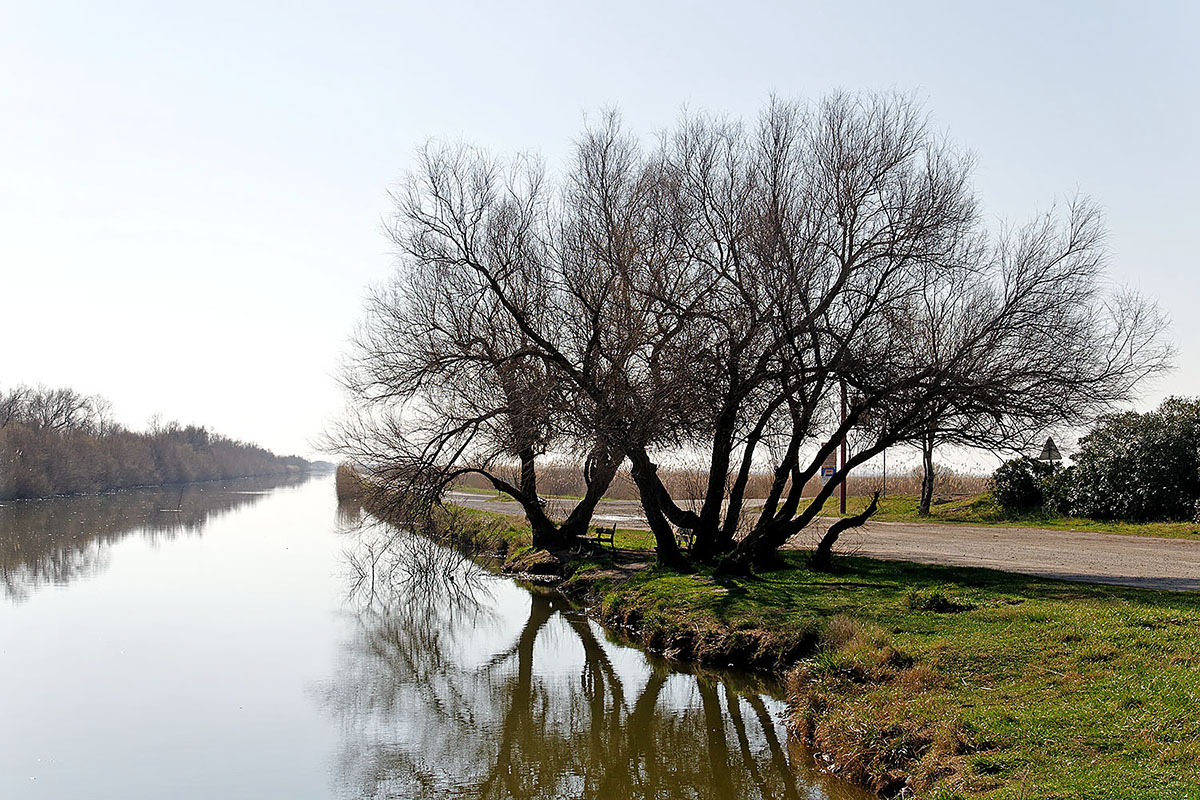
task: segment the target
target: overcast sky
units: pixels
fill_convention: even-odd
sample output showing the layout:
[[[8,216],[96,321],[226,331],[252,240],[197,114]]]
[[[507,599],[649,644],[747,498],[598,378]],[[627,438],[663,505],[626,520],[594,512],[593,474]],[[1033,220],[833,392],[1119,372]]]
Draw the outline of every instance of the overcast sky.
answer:
[[[0,388],[21,382],[66,385],[110,397],[122,422],[140,428],[154,412],[286,452],[304,452],[342,402],[331,376],[361,306],[364,288],[387,277],[392,261],[378,221],[388,210],[387,188],[409,166],[414,149],[429,137],[468,139],[499,151],[534,150],[560,162],[588,112],[616,104],[632,128],[648,135],[671,123],[683,105],[751,117],[771,94],[809,99],[836,88],[916,91],[950,139],[978,156],[976,183],[990,220],[1021,221],[1080,190],[1108,211],[1113,278],[1156,297],[1173,321],[1179,369],[1146,392],[1143,407],[1170,393],[1200,394],[1200,156],[1200,3],[916,3],[605,2],[601,3],[66,2],[0,0]]]

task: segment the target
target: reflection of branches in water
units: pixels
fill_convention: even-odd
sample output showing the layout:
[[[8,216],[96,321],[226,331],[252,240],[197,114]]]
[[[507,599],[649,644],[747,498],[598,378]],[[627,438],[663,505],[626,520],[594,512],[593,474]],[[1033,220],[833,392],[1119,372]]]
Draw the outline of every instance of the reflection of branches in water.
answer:
[[[345,668],[323,690],[324,702],[341,717],[345,740],[339,763],[344,793],[351,797],[592,798],[691,797],[800,797],[793,760],[762,696],[744,692],[708,673],[692,675],[608,641],[593,624],[553,593],[525,593],[507,582],[481,576],[469,592],[459,576],[463,562],[393,529],[363,532],[356,541],[352,579],[359,602],[359,628],[347,647]],[[504,612],[513,599],[527,606],[527,613],[517,619]]]
[[[153,543],[182,535],[198,535],[211,520],[260,500],[267,490],[300,482],[306,478],[261,478],[174,487],[164,487],[105,494],[0,503],[0,579],[6,596],[15,601],[26,600],[34,589],[47,584],[62,584],[98,573],[108,565],[109,547],[134,532]]]
[[[486,605],[486,586],[489,575],[458,549],[442,546],[427,537],[376,520],[372,517],[351,511],[344,503],[339,505],[339,532],[352,542],[343,551],[350,576],[349,596],[357,607],[384,613],[398,604],[406,605],[436,603],[436,611],[475,612]],[[435,610],[429,608],[428,613],[432,616]]]

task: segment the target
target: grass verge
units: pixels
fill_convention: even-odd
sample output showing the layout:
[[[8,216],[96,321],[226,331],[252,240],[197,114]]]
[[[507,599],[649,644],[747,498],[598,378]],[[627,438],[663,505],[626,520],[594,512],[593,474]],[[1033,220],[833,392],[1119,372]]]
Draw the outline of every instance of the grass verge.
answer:
[[[907,790],[919,796],[1013,798],[1200,798],[1200,601],[1192,595],[1065,583],[989,571],[845,558],[834,575],[808,571],[802,553],[785,554],[786,568],[745,579],[718,579],[706,572],[687,575],[648,569],[624,580],[608,576],[587,587],[603,619],[634,631],[642,644],[701,661],[767,667],[793,664],[788,681],[795,730],[835,772],[887,795]],[[588,582],[586,570],[571,581]]]

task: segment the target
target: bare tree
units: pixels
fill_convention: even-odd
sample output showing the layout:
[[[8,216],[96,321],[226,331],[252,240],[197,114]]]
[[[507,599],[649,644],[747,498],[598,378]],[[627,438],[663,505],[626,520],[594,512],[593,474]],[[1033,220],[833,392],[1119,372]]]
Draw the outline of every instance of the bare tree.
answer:
[[[5,392],[0,392],[0,430],[11,423],[23,421],[27,415],[28,396],[31,392],[30,387],[19,385]]]
[[[0,392],[0,429],[12,423],[20,423],[39,430],[54,431],[81,431],[97,435],[103,435],[114,430],[111,402],[98,395],[85,395],[69,387],[49,388],[41,385],[34,387],[19,385],[6,392]]]
[[[556,324],[553,280],[546,270],[548,221],[541,165],[520,157],[507,166],[472,148],[429,146],[420,155],[420,167],[394,195],[397,211],[387,230],[401,257],[392,283],[372,294],[342,381],[359,405],[359,415],[342,424],[331,439],[337,450],[372,468],[374,481],[389,497],[420,509],[439,502],[445,490],[463,475],[478,474],[520,503],[532,527],[536,546],[564,545],[585,532],[594,509],[621,463],[622,454],[605,440],[585,399],[571,398],[572,386],[546,360],[541,335]],[[536,460],[555,446],[583,456],[586,494],[562,522],[551,520],[538,493]]]
[[[1109,295],[1098,285],[1104,261],[1101,219],[1085,200],[993,242],[982,227],[970,182],[971,162],[931,130],[914,100],[897,94],[835,94],[810,107],[773,100],[754,126],[703,115],[686,115],[653,149],[644,149],[612,113],[584,131],[560,188],[548,185],[541,170],[520,161],[507,170],[471,150],[429,151],[399,203],[392,235],[414,270],[438,276],[436,292],[419,283],[400,286],[389,307],[445,300],[438,350],[460,359],[489,343],[461,377],[439,356],[432,382],[396,395],[421,400],[421,411],[388,419],[387,427],[410,448],[398,461],[406,481],[425,470],[443,480],[507,456],[532,467],[532,456],[555,448],[627,458],[662,562],[682,564],[674,529],[694,531],[693,557],[741,571],[770,560],[777,549],[810,524],[852,469],[894,444],[921,442],[931,434],[982,445],[1083,416],[1130,393],[1140,378],[1164,368],[1170,353],[1160,345],[1161,322],[1151,306],[1133,295]],[[659,460],[681,450],[702,454],[708,473],[701,503],[679,503],[658,476]],[[811,503],[800,493],[828,455],[850,437],[855,450]],[[767,463],[773,482],[758,514],[746,514],[745,493],[752,468]],[[375,356],[382,385],[403,372]],[[500,489],[528,501],[528,489],[489,478]],[[835,412],[843,392],[855,399],[844,419]],[[525,507],[537,531],[537,506]],[[519,389],[506,389],[506,369]]]
[[[992,351],[985,366],[980,365],[978,389],[961,397],[948,397],[931,409],[929,427],[920,438],[923,472],[919,512],[928,515],[933,493],[933,451],[937,443],[1016,453],[1026,451],[1052,430],[1081,425],[1133,399],[1139,384],[1170,367],[1173,349],[1164,340],[1166,321],[1153,305],[1128,289],[1105,290],[1105,228],[1100,210],[1086,198],[1076,198],[1060,211],[1056,209],[1016,230],[1006,232],[993,247],[982,276],[966,271],[967,282],[930,286],[921,310],[918,334],[932,360],[942,360],[965,334],[978,326],[981,306],[989,316],[990,328],[980,336]]]

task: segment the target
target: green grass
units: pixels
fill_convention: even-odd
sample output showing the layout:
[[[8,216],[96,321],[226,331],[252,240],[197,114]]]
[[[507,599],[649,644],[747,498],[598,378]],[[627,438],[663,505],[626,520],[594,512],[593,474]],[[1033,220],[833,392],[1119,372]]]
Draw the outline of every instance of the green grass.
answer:
[[[914,496],[892,495],[881,499],[879,508],[872,519],[879,521],[931,523],[959,523],[1075,531],[1087,531],[1172,538],[1200,538],[1200,525],[1193,522],[1150,522],[1144,523],[1110,522],[1079,518],[1033,513],[1017,517],[1006,516],[995,503],[989,493],[932,505],[930,517],[919,517],[918,512],[918,498]],[[866,508],[869,497],[849,497],[847,501],[847,514],[852,515]],[[836,516],[838,507],[836,498],[827,502],[822,515]]]
[[[903,775],[916,775],[919,788],[941,787],[956,795],[998,798],[1200,798],[1200,599],[1193,595],[1064,583],[988,571],[855,559],[839,559],[840,572],[831,576],[806,569],[801,554],[785,554],[787,568],[746,579],[723,580],[703,572],[688,576],[653,569],[601,587],[603,611],[616,620],[633,620],[643,631],[692,631],[691,640],[716,643],[717,632],[769,632],[773,648],[821,641],[793,681],[793,698],[808,715],[801,726],[817,744],[843,758],[885,772],[903,761]]]
[[[437,519],[439,525],[453,531],[459,531],[464,535],[500,553],[506,553],[531,546],[532,536],[528,524],[523,520],[509,515],[456,505],[446,505]]]
[[[449,488],[454,491],[490,497],[497,502],[507,502],[516,504],[517,500],[510,496],[494,489],[480,488],[459,484],[455,484]],[[580,501],[584,498],[579,495],[555,494],[538,494],[542,499],[559,500]],[[604,500],[612,500],[608,497],[603,497]]]
[[[511,497],[503,494],[494,489],[486,489],[459,484],[455,484],[449,488],[454,491],[485,496],[493,496],[497,499],[501,499],[514,502]]]
[[[803,553],[783,552],[783,568],[747,578],[717,577],[708,570],[686,575],[653,568],[624,575],[613,571],[608,553],[599,552],[578,563],[567,588],[584,592],[601,616],[647,646],[700,662],[778,667],[799,663],[790,680],[796,727],[817,748],[832,754],[838,769],[859,782],[894,791],[902,780],[932,797],[1043,798],[1200,798],[1200,596],[1055,581],[986,570],[840,557],[835,575],[809,571]],[[514,547],[529,544],[528,527],[513,518],[467,508],[458,513],[486,520]],[[978,498],[936,510],[944,521],[987,523],[988,507]],[[654,538],[646,531],[617,529],[616,545],[624,550],[652,551]],[[884,506],[884,518],[915,518],[915,499],[896,497]]]

